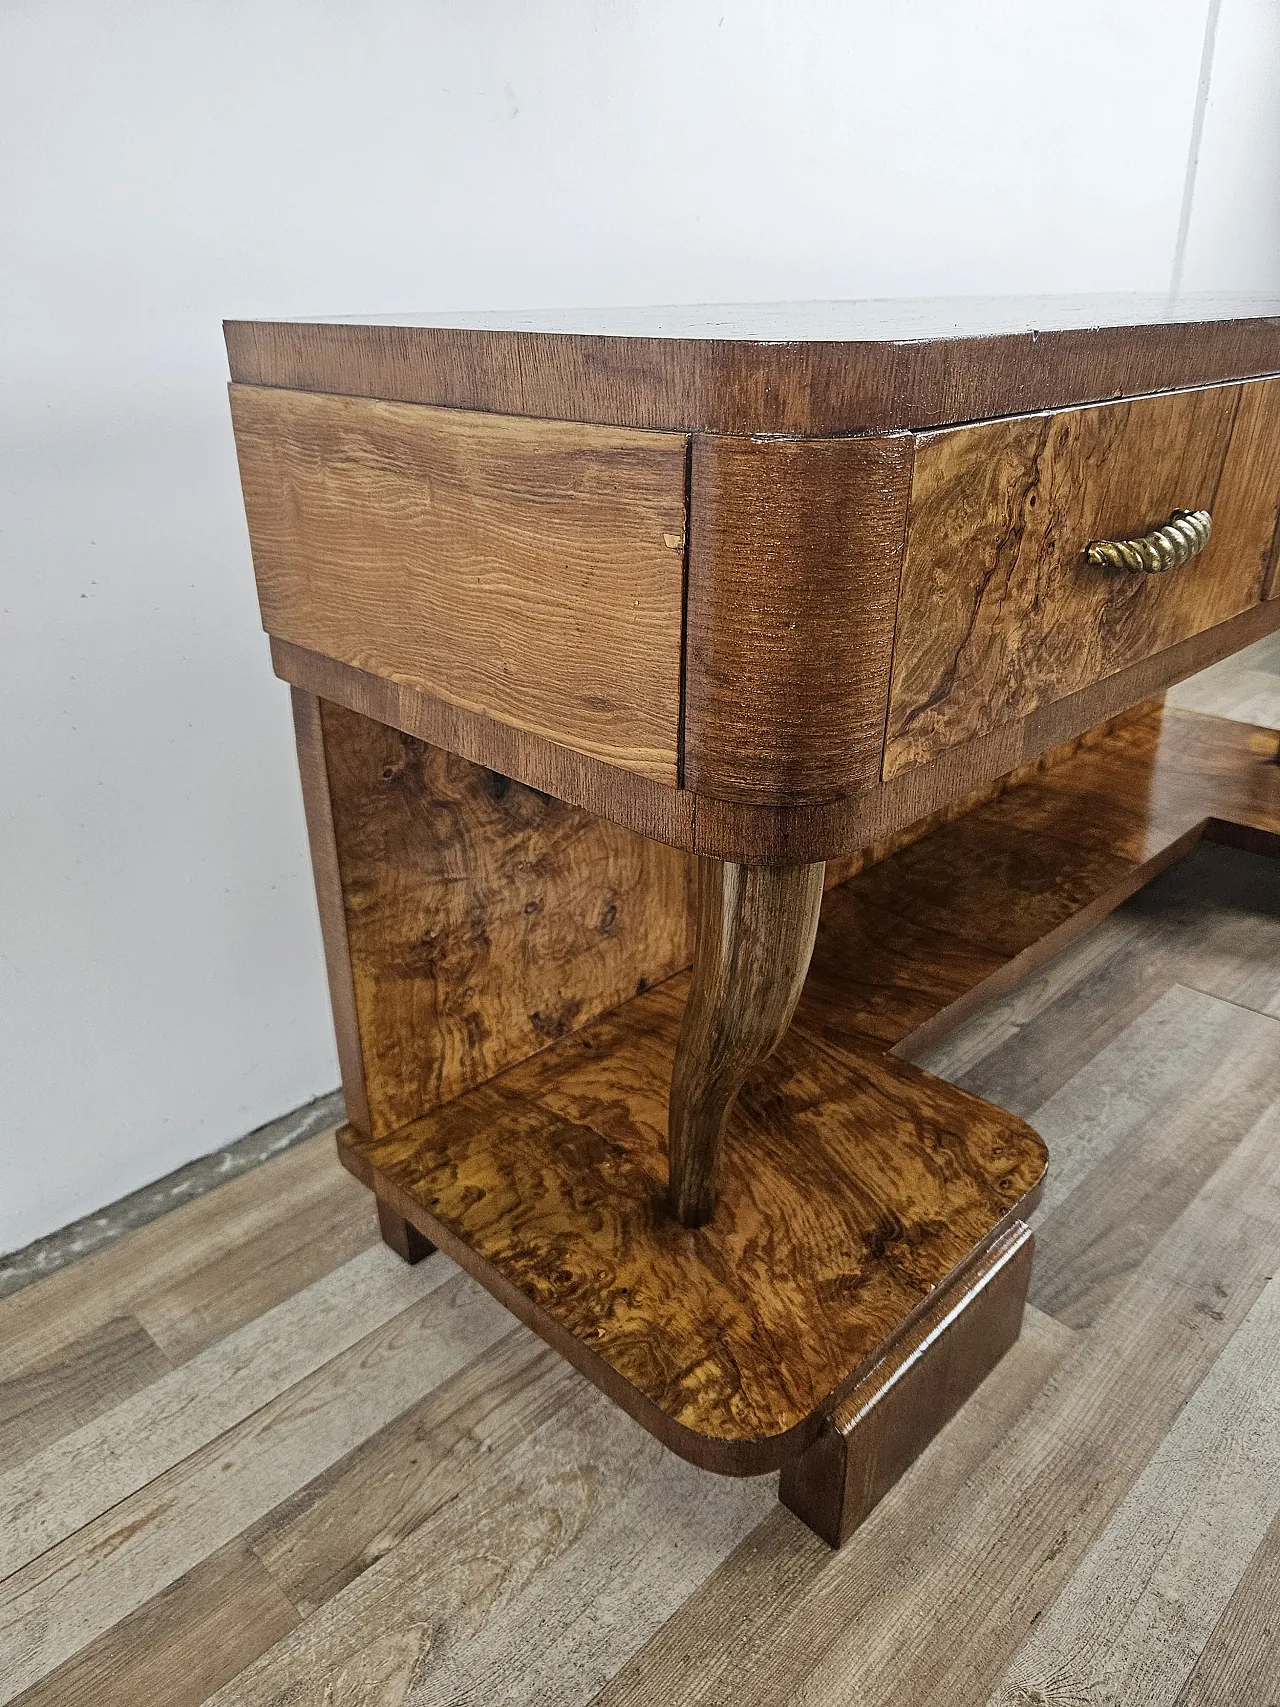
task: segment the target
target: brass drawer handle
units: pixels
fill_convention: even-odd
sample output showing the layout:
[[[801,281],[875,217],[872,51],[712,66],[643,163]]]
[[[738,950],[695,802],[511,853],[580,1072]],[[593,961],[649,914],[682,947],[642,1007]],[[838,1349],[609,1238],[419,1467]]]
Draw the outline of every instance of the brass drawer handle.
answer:
[[[1086,561],[1095,566],[1151,573],[1159,573],[1181,566],[1199,554],[1209,542],[1211,531],[1210,511],[1176,509],[1167,523],[1136,539],[1094,541],[1087,545],[1084,553]]]

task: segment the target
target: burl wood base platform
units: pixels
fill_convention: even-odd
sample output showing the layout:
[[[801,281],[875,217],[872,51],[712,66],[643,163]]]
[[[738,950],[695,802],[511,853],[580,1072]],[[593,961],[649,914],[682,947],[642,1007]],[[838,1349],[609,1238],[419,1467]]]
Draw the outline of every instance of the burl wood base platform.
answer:
[[[891,1051],[936,1040],[992,995],[1016,981],[1207,835],[1273,851],[1280,847],[1280,768],[1275,734],[1152,706],[1090,737],[870,865],[855,856],[826,900],[809,978],[788,1037],[747,1082],[728,1127],[722,1196],[711,1223],[691,1231],[664,1211],[666,1096],[688,979],[680,972],[448,1103],[379,1137],[339,1134],[342,1162],[376,1191],[385,1234],[410,1260],[434,1241],[673,1450],[714,1471],[747,1474],[783,1466],[782,1499],[837,1546],[1017,1338],[1032,1246],[1022,1220],[1036,1201],[1046,1160],[1044,1145],[1027,1124],[897,1058]]]

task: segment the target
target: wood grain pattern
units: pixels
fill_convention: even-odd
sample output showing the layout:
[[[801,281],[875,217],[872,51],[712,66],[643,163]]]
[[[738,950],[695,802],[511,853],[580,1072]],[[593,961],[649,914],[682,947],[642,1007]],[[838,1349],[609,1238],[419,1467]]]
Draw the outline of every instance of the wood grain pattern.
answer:
[[[605,1400],[584,1398],[582,1378],[517,1327],[394,1416],[332,1462],[317,1422],[368,1397],[384,1378],[383,1349],[341,1355],[346,1379],[310,1386],[298,1405],[275,1403],[265,1435],[290,1430],[292,1493],[33,1687],[35,1702],[199,1701],[226,1679],[222,1702],[368,1703],[382,1691],[430,1702],[468,1696],[579,1707],[603,1685],[600,1707],[803,1699],[984,1707],[1002,1670],[1062,1598],[1131,1489],[1193,1404],[1277,1263],[1276,1127],[1260,1121],[1257,1098],[1223,1098],[1223,1083],[1247,1067],[1260,1090],[1278,1055],[1254,1033],[1251,1050],[1239,1047],[1244,1023],[1274,1026],[1279,985],[1276,861],[1207,842],[1082,941],[954,1038],[961,1062],[979,1061],[965,1087],[1026,1112],[1076,1079],[1045,1123],[1055,1152],[1046,1206],[1067,1182],[1080,1207],[1115,1200],[1119,1228],[1158,1219],[1117,1293],[1110,1282],[1118,1240],[1092,1212],[1071,1245],[1067,1199],[1055,1248],[1099,1302],[1078,1330],[1030,1308],[1019,1343],[837,1556],[773,1500],[772,1482],[705,1477],[661,1450]],[[70,1312],[77,1328],[173,1279],[169,1251],[236,1273],[236,1240],[263,1238],[238,1180],[175,1214],[181,1236],[156,1222],[72,1270],[27,1289],[22,1315],[0,1314],[0,1343],[28,1344],[37,1324],[78,1358],[61,1325]],[[1275,1668],[1275,1522],[1231,1595],[1181,1695],[1183,1704],[1267,1702]],[[1127,1701],[1172,1699],[1166,1655],[1177,1655],[1183,1602],[1197,1641],[1244,1557],[1244,1530],[1229,1522],[1222,1546],[1199,1546],[1200,1517],[1213,1524],[1217,1501],[1201,1497],[1158,1612],[1175,1615],[1170,1644],[1131,1619],[1117,1653],[1139,1681]],[[1243,1487],[1270,1438],[1260,1403],[1275,1366],[1273,1330],[1256,1337],[1234,1413],[1261,1418],[1264,1430],[1184,1428],[1156,1489]],[[222,1538],[244,1508],[241,1439],[232,1430],[233,1470],[201,1476],[203,1532]],[[1169,1221],[1168,1168],[1198,1124],[1221,1172]],[[328,1214],[305,1166],[287,1176],[272,1162],[266,1174],[274,1222],[293,1228],[314,1206],[319,1240]],[[74,1633],[81,1609],[97,1615],[93,1572],[67,1583],[52,1616]],[[156,1527],[176,1526],[175,1563],[190,1555],[191,1511],[173,1476]],[[1121,1165],[1106,1195],[1088,1183],[1113,1155]],[[114,1586],[127,1588],[137,1542],[126,1539]],[[1128,1553],[1140,1581],[1150,1556],[1142,1545]],[[1167,1110],[1187,1129],[1170,1150]],[[289,1631],[286,1600],[296,1602],[305,1622]],[[141,1556],[153,1581],[161,1548]]]
[[[411,1701],[430,1707],[473,1701],[581,1707],[626,1657],[639,1631],[652,1630],[679,1605],[716,1559],[742,1539],[773,1503],[770,1483],[710,1478],[667,1454],[581,1381],[576,1381],[563,1406],[506,1452],[490,1452],[483,1474],[458,1477],[452,1496],[390,1556],[313,1615],[207,1705],[211,1707],[401,1707]],[[530,1641],[531,1623],[544,1640]]]
[[[909,435],[794,442],[698,436],[693,442],[683,777],[693,792],[750,803],[799,803],[859,792],[879,780],[913,444]]]
[[[18,1697],[22,1707],[139,1707],[143,1703],[175,1707],[196,1707],[298,1624],[300,1616],[249,1548],[238,1539],[226,1545],[54,1669]]]
[[[1230,1343],[1181,1413],[1060,1596],[1039,1620],[991,1693],[990,1707],[1020,1707],[1051,1689],[1060,1697],[1120,1702],[1173,1701],[1188,1679],[1232,1592],[1280,1508],[1280,1435],[1274,1426],[1280,1383],[1274,1352],[1280,1337],[1280,1282],[1273,1280],[1264,1288]]]
[[[225,330],[232,377],[246,383],[655,428],[738,434],[825,434],[927,427],[1205,384],[1280,371],[1280,305],[1252,299],[1136,296],[767,305],[755,310],[738,305],[700,310],[610,310],[578,315],[563,333],[547,329],[566,317],[527,315],[490,325],[430,326],[406,317],[396,324],[228,321]]]
[[[538,1431],[582,1386],[581,1377],[523,1327],[513,1324],[510,1331],[481,1356],[460,1369],[265,1516],[247,1532],[247,1541],[289,1600],[305,1617],[321,1606],[472,1486],[484,1484],[495,1463]]]
[[[1214,1486],[1248,1489],[1249,1466],[1274,1445],[1264,1395],[1276,1365],[1273,1328],[1256,1337],[1232,1412],[1263,1427],[1186,1428],[1162,1459],[1160,1441],[1187,1416],[1277,1264],[1276,1126],[1260,1120],[1257,1099],[1223,1098],[1223,1083],[1246,1066],[1260,1085],[1279,1057],[1255,1034],[1251,1051],[1238,1047],[1244,1021],[1274,1028],[1277,996],[1277,862],[1207,841],[1096,931],[954,1038],[958,1061],[979,1063],[965,1086],[1025,1112],[1075,1078],[1047,1125],[1055,1154],[1046,1206],[1067,1182],[1083,1210],[1093,1169],[1117,1158],[1110,1195],[1124,1228],[1159,1217],[1117,1293],[1109,1282],[1118,1241],[1092,1212],[1071,1246],[1066,1202],[1056,1247],[1100,1305],[1079,1330],[1029,1308],[1020,1342],[837,1555],[774,1501],[772,1481],[705,1477],[663,1451],[518,1327],[389,1420],[348,1418],[354,1448],[331,1462],[321,1422],[355,1407],[437,1330],[428,1313],[418,1341],[342,1354],[343,1380],[309,1384],[298,1404],[274,1403],[264,1439],[287,1430],[293,1492],[223,1544],[244,1508],[242,1438],[232,1430],[233,1469],[211,1442],[198,1519],[219,1549],[33,1685],[35,1702],[201,1701],[223,1681],[226,1707],[467,1698],[578,1707],[603,1686],[598,1707],[797,1701],[984,1707],[1003,1669],[1061,1600],[1148,1464],[1162,1461],[1156,1492],[1190,1488],[1197,1516],[1154,1580],[1174,1640],[1133,1619],[1115,1651],[1136,1682],[1125,1701],[1169,1701],[1184,1604],[1197,1641],[1246,1554],[1244,1529],[1230,1520],[1220,1546],[1200,1546],[1200,1519],[1215,1522]],[[37,1328],[75,1360],[83,1326],[173,1280],[170,1252],[235,1274],[237,1240],[263,1238],[239,1180],[8,1301],[24,1312],[0,1315],[0,1345],[27,1349]],[[1180,1697],[1181,1705],[1267,1703],[1275,1673],[1276,1522],[1237,1583]],[[1166,1111],[1202,1134],[1221,1171],[1168,1221]],[[267,1164],[270,1220],[293,1229],[313,1206],[320,1240],[327,1211],[306,1165],[322,1143]],[[166,1527],[175,1526],[175,1564],[192,1553],[187,1485],[170,1476],[144,1565],[153,1581]],[[100,1612],[92,1571],[52,1602],[53,1619],[74,1633],[81,1611]],[[113,1586],[124,1590],[140,1555],[127,1537]],[[1151,1555],[1143,1544],[1126,1552],[1140,1583]],[[981,1050],[995,1040],[1002,1063],[989,1075]],[[305,1620],[288,1630],[290,1600]]]
[[[699,863],[697,936],[691,990],[681,1027],[672,1075],[668,1123],[669,1198],[673,1215],[688,1228],[709,1222],[714,1212],[722,1138],[739,1091],[748,1074],[777,1047],[788,1027],[807,974],[822,903],[824,866],[750,867],[703,860]]]
[[[746,1681],[764,1667],[778,1680],[773,1703],[803,1695],[803,1665],[822,1635],[831,1636],[828,1595],[842,1608],[850,1600],[849,1577],[870,1591],[891,1579],[898,1564],[926,1550],[945,1515],[955,1510],[958,1493],[1001,1449],[1023,1415],[1078,1346],[1079,1336],[1029,1306],[1020,1337],[1001,1364],[999,1379],[983,1384],[964,1408],[962,1424],[944,1430],[905,1477],[889,1493],[843,1553],[835,1554],[780,1503],[613,1678],[592,1707],[717,1707],[736,1700]],[[868,1558],[873,1577],[865,1578]]]
[[[1269,1686],[1274,1700],[1274,1681],[1280,1674],[1280,1620],[1276,1610],[1280,1605],[1280,1518],[1273,1523],[1237,1586],[1173,1706],[1178,1707],[1272,1707],[1266,1696]]]
[[[683,436],[422,408],[371,400],[232,386],[232,413],[264,626],[271,634],[662,782],[677,782],[685,526],[686,442]]]
[[[900,599],[884,766],[886,779],[1050,703],[1241,613],[1261,600],[1280,496],[1280,454],[1276,450],[1280,381],[1263,381],[949,430],[918,440]],[[1215,538],[1194,562],[1164,576],[1105,571],[1085,563],[1081,554],[1088,540],[1137,534],[1166,519],[1175,507],[1211,509]]]
[[[779,1499],[834,1548],[842,1545],[1019,1338],[1031,1269],[1034,1240],[1029,1228],[1017,1223],[960,1274],[938,1288],[915,1325],[836,1408],[815,1444],[782,1468]]]
[[[320,703],[326,797],[310,814],[332,824],[333,858],[314,859],[324,933],[331,964],[350,968],[351,1000],[336,1016],[347,1059],[360,1062],[363,1109],[353,1100],[351,1122],[375,1137],[393,1131],[689,964],[692,954],[692,870],[684,855],[336,705]]]
[[[120,1241],[0,1302],[0,1377],[12,1378],[47,1364],[60,1350],[77,1345],[124,1313],[147,1308],[146,1303],[222,1260],[234,1264],[241,1245],[292,1223],[312,1209],[351,1197],[345,1189],[336,1192],[330,1134],[316,1136],[193,1202],[184,1204]]]
[[[1273,599],[1065,698],[1044,706],[1019,723],[1008,724],[862,794],[819,805],[755,806],[670,788],[485,719],[456,712],[439,700],[279,641],[271,644],[276,673],[296,686],[480,763],[656,840],[718,858],[758,863],[795,864],[838,858],[885,839],[1162,691],[1165,687],[1280,629],[1280,603]]]
[[[1043,1147],[1030,1129],[888,1058],[873,1063],[794,1027],[741,1094],[731,1123],[721,1197],[714,1222],[693,1232],[666,1213],[666,1092],[688,981],[683,975],[414,1124],[382,1140],[362,1142],[347,1128],[340,1136],[341,1159],[672,1449],[705,1467],[739,1475],[775,1467],[816,1435],[822,1411],[861,1375],[863,1364],[914,1315],[930,1290],[1034,1196],[1044,1167]]]
[[[1029,781],[1078,752],[1082,747],[1099,743],[1128,721],[1142,720],[1158,709],[1161,701],[1153,699],[1138,704],[1019,765],[1006,773],[884,837],[826,864],[825,887],[829,889],[930,834],[943,825]]]
[[[247,1231],[231,1250],[209,1253],[192,1250],[187,1273],[147,1294],[136,1306],[137,1318],[175,1364],[187,1361],[356,1258],[377,1241],[366,1194],[350,1187],[355,1182],[334,1177],[325,1183],[327,1189],[310,1192],[292,1213],[278,1212],[265,1227]],[[287,1184],[278,1191],[287,1204]]]
[[[863,872],[826,897],[811,974],[787,1040],[744,1090],[730,1124],[722,1210],[696,1234],[662,1217],[665,1064],[672,1058],[685,981],[672,981],[379,1144],[340,1137],[343,1161],[675,1450],[711,1467],[744,1470],[778,1463],[813,1436],[822,1406],[853,1380],[855,1342],[870,1356],[918,1307],[893,1273],[864,1263],[851,1281],[844,1253],[876,1246],[859,1204],[880,1206],[927,1257],[964,1225],[958,1263],[991,1236],[1007,1198],[967,1148],[974,1138],[1024,1160],[1003,1175],[1025,1193],[1034,1138],[1026,1128],[990,1126],[986,1104],[952,1104],[930,1077],[899,1079],[884,1050],[937,1037],[1118,904],[1219,818],[1280,832],[1280,779],[1275,734],[1154,707],[1026,783]],[[952,1181],[921,1222],[923,1201],[940,1183],[912,1163],[923,1120],[957,1150]],[[825,1299],[846,1301],[828,1321]]]
[[[1246,578],[1250,564],[1255,570],[1261,599],[1274,596],[1277,552],[1280,547],[1280,379],[1243,384],[1230,446],[1215,500],[1214,539],[1215,557]]]
[[[934,1047],[979,1007],[1026,977],[1207,833],[1226,820],[1272,833],[1280,829],[1280,770],[1276,734],[1190,713],[1156,709],[1120,723],[1110,734],[852,878],[828,894],[799,1020],[829,1036],[912,1053]]]
[[[478,714],[463,711],[438,698],[277,639],[270,641],[275,674],[295,687],[437,747],[571,805],[579,806],[648,838],[684,848],[692,847],[693,795],[611,765]]]
[[[1070,1166],[1059,1169],[1044,1202],[1039,1230],[1040,1256],[1033,1288],[1034,1302],[1071,1326],[1087,1327],[1101,1317],[1152,1248],[1228,1156],[1240,1133],[1266,1117],[1280,1090],[1280,1017],[1255,1013],[1200,990],[1173,987],[1133,1018],[1120,1035],[1097,1050],[1084,1086],[1070,1078],[1037,1109],[1036,1117],[1050,1143],[1062,1130],[1089,1132],[1089,1141],[1077,1145]],[[1139,1054],[1147,1061],[1141,1098],[1124,1093],[1125,1073]],[[1147,1158],[1144,1170],[1133,1171],[1131,1157],[1138,1150]],[[1177,1052],[1166,1052],[1165,1039],[1177,1038]]]
[[[742,858],[734,850],[748,844],[753,860],[793,864],[821,857],[831,859],[887,837],[1076,736],[1161,692],[1165,687],[1280,628],[1280,606],[1274,598],[1157,655],[1146,658],[1068,697],[1043,706],[1025,718],[943,752],[934,761],[904,770],[876,790],[824,805],[786,808],[753,807],[698,796],[694,850],[713,857]]]
[[[95,1417],[169,1371],[171,1365],[161,1348],[132,1315],[122,1315],[99,1325],[71,1344],[59,1346],[51,1355],[0,1381],[0,1474],[30,1458],[55,1441],[92,1421]]]
[[[403,1273],[379,1245],[228,1336],[177,1370],[173,1369],[0,1478],[0,1496],[7,1519],[0,1540],[0,1578],[6,1577],[160,1476],[222,1432],[227,1432],[338,1354],[373,1333],[448,1277],[443,1263],[427,1274]]]
[[[340,1072],[347,1118],[363,1130],[371,1130],[371,1118],[356,1003],[354,975],[347,932],[333,810],[332,788],[319,698],[292,686],[291,701],[302,794]]]
[[[191,1570],[295,1492],[301,1483],[326,1469],[502,1336],[510,1327],[504,1312],[464,1277],[449,1273],[443,1284],[283,1393],[0,1583],[0,1701],[7,1702]],[[376,1253],[401,1283],[418,1283],[424,1292],[430,1265],[400,1272],[380,1246]]]

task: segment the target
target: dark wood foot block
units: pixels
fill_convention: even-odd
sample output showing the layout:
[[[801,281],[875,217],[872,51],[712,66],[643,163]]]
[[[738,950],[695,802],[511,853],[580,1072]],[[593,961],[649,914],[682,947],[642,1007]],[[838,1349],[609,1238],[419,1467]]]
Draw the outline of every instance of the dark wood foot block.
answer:
[[[415,1264],[433,1253],[437,1247],[411,1223],[401,1216],[379,1197],[375,1197],[378,1225],[383,1242],[387,1245],[408,1264]]]
[[[782,1469],[779,1499],[833,1547],[840,1547],[994,1368],[1019,1335],[1030,1278],[1034,1241],[1029,1227],[1015,1225],[949,1284],[939,1289],[913,1327],[837,1407],[816,1442]]]

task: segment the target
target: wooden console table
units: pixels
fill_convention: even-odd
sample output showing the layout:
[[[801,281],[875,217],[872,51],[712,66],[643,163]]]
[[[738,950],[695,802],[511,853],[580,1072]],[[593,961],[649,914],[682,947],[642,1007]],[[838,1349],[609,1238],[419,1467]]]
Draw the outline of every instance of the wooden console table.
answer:
[[[828,304],[420,321],[229,323],[233,417],[261,606],[277,672],[290,684],[349,1123],[339,1134],[340,1159],[375,1192],[383,1236],[409,1261],[439,1245],[671,1449],[710,1469],[739,1475],[782,1468],[782,1499],[837,1545],[1001,1357],[1019,1332],[1046,1148],[1029,1125],[905,1061],[1207,835],[1280,848],[1280,775],[1275,734],[1160,708],[1165,686],[1280,626],[1280,303],[1120,299]]]

